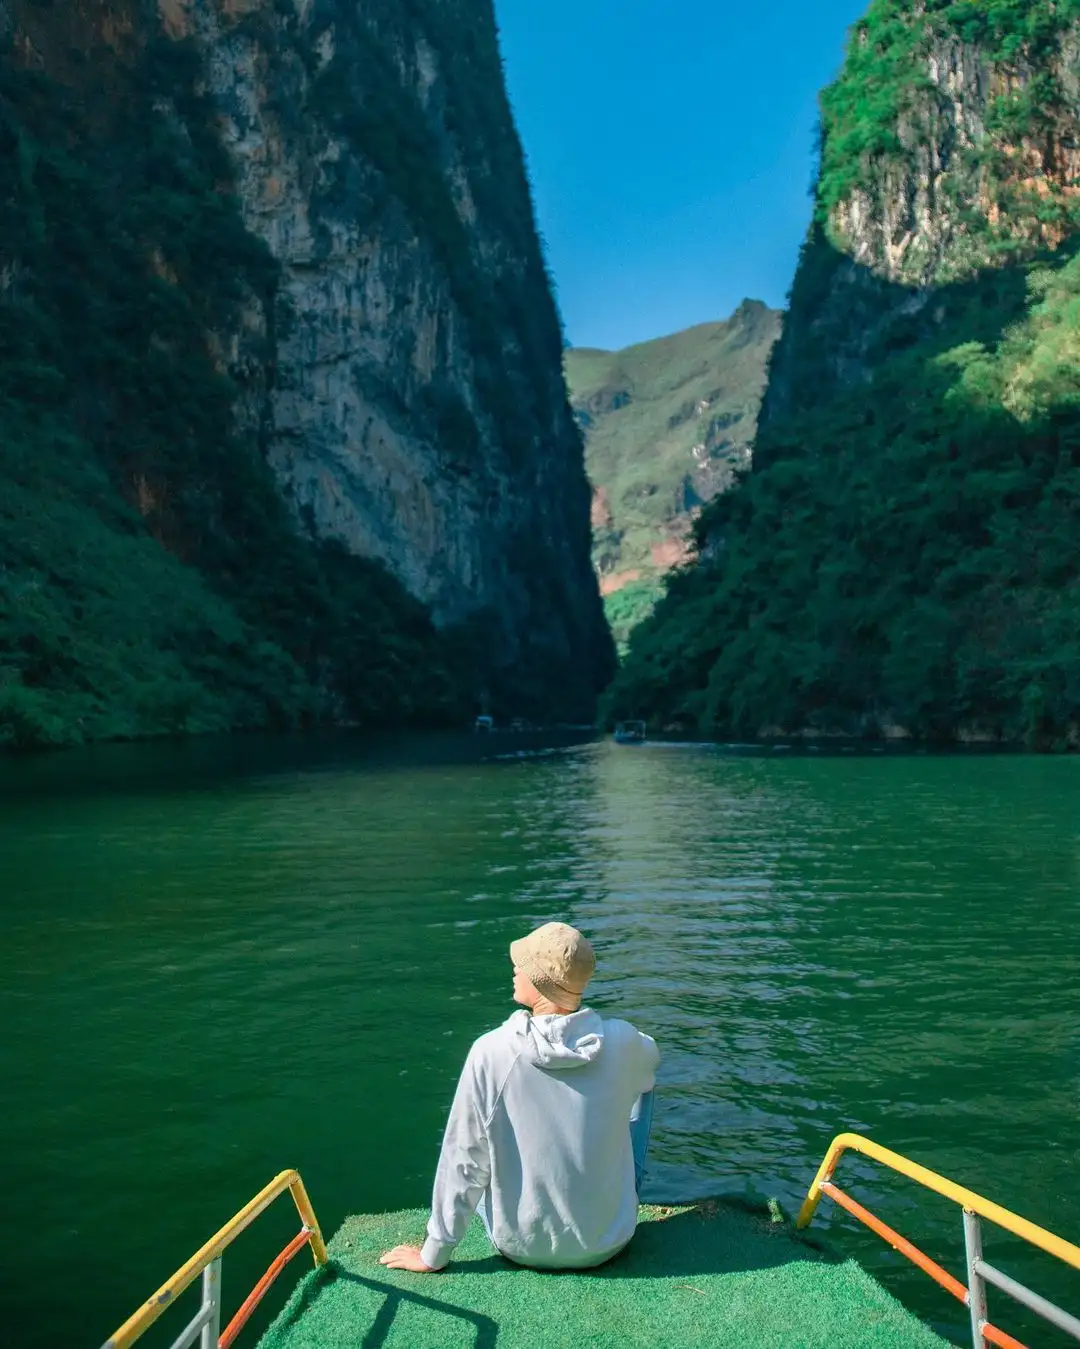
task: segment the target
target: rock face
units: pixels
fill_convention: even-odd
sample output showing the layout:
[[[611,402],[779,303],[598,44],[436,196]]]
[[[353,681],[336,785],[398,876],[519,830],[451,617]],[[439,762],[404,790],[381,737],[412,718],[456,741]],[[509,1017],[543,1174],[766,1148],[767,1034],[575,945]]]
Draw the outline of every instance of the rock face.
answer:
[[[19,60],[56,78],[78,80],[65,55],[72,49],[135,71],[151,49],[172,48],[198,60],[198,94],[210,102],[244,224],[279,264],[272,294],[248,297],[237,330],[213,335],[223,366],[238,384],[236,423],[272,467],[299,531],[383,562],[441,625],[481,620],[492,669],[477,672],[477,689],[529,686],[523,700],[535,707],[573,671],[565,713],[583,717],[611,669],[611,648],[589,559],[589,498],[581,440],[567,402],[561,368],[561,333],[537,238],[521,152],[504,92],[492,0],[158,0],[156,8],[130,0],[54,4],[47,14],[19,0],[9,6]]]
[[[1065,235],[1068,205],[1080,192],[1080,146],[1076,138],[1080,91],[1080,25],[1065,25],[1047,37],[1037,57],[1028,47],[1015,50],[1010,58],[965,41],[956,29],[937,27],[924,18],[925,27],[913,30],[913,57],[923,66],[918,87],[910,92],[896,120],[896,153],[865,169],[848,197],[829,204],[830,235],[851,259],[894,282],[918,287],[961,279],[992,263],[1003,244],[1058,246]],[[1032,118],[1031,98],[1039,99],[1038,116]],[[920,8],[913,6],[913,22],[919,23]],[[865,32],[856,40],[866,45]]]
[[[932,335],[943,314],[931,299],[943,286],[964,284],[982,270],[1059,246],[1080,220],[1080,13],[1075,5],[1047,3],[996,7],[982,3],[925,4],[925,0],[877,0],[855,28],[841,75],[822,95],[822,160],[814,218],[793,287],[790,317],[773,357],[761,424],[819,404],[840,389],[857,385],[875,363],[894,350]],[[807,374],[796,382],[796,366]]]
[[[264,411],[267,451],[289,496],[320,533],[338,536],[354,551],[380,557],[443,620],[458,619],[480,606],[531,610],[529,572],[555,562],[557,546],[567,540],[570,567],[557,566],[567,601],[584,616],[590,608],[580,549],[588,507],[580,450],[559,380],[560,335],[546,286],[508,107],[498,92],[499,70],[491,7],[474,1],[426,6],[438,24],[427,26],[424,6],[321,3],[281,15],[271,7],[191,1],[184,12],[171,0],[173,35],[193,34],[206,54],[207,81],[221,112],[222,136],[235,164],[243,218],[282,264],[273,379]],[[459,87],[482,90],[492,115],[466,143],[454,127]],[[390,166],[412,136],[430,160]],[[400,108],[396,139],[392,105],[372,79],[370,55]],[[418,169],[429,177],[424,200],[401,176]],[[515,567],[531,536],[544,558]],[[241,22],[244,14],[264,17],[269,29]]]
[[[1080,746],[1080,349],[1080,4],[1075,0],[874,0],[853,31],[841,74],[821,98],[821,162],[812,219],[771,366],[749,474],[707,506],[697,521],[698,564],[676,577],[652,621],[637,630],[607,701],[610,716],[642,716],[727,736],[909,736],[944,742],[989,740],[1060,749]]]
[[[663,587],[663,573],[689,560],[692,524],[701,508],[732,483],[735,473],[749,462],[769,353],[780,328],[780,315],[759,301],[745,300],[726,321],[702,325],[616,352],[573,348],[566,353],[566,371],[574,412],[585,434],[587,467],[593,486],[593,561],[605,597],[631,592],[606,605],[616,639],[624,641],[631,625],[643,619]]]

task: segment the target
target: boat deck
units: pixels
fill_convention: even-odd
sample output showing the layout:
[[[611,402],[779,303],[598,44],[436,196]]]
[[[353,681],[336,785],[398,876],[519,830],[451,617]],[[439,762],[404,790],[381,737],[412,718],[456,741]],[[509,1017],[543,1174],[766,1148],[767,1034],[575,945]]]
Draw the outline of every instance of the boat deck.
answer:
[[[673,1349],[772,1349],[781,1344],[813,1349],[941,1349],[947,1343],[906,1310],[854,1261],[836,1262],[793,1234],[786,1224],[735,1206],[712,1202],[688,1207],[643,1207],[638,1232],[627,1251],[607,1266],[582,1274],[542,1273],[517,1268],[494,1253],[477,1219],[446,1272],[433,1277],[386,1270],[376,1262],[379,1254],[397,1243],[421,1241],[428,1212],[419,1210],[348,1218],[329,1245],[330,1264],[307,1275],[260,1343],[261,1349],[522,1349],[571,1344],[596,1349],[664,1346]]]

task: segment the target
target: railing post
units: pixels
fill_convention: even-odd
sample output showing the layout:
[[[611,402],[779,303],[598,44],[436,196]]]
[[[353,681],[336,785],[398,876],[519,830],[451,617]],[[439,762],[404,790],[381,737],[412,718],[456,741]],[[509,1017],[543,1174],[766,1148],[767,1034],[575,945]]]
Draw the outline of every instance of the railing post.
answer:
[[[981,1229],[980,1218],[966,1207],[963,1211],[963,1218],[968,1284],[968,1298],[971,1320],[973,1349],[988,1349],[983,1333],[983,1326],[988,1320],[988,1314],[985,1282],[977,1267],[982,1258]]]
[[[822,1184],[831,1179],[849,1139],[857,1136],[846,1134],[840,1134],[835,1137],[829,1147],[797,1216],[795,1226],[800,1230],[808,1226],[812,1220],[820,1201]]]
[[[200,1349],[218,1349],[221,1320],[221,1279],[222,1257],[218,1256],[203,1270],[202,1289],[203,1305],[212,1309],[208,1320],[202,1329],[200,1339]]]
[[[328,1256],[319,1225],[305,1187],[299,1173],[294,1173],[295,1177],[290,1186],[290,1191],[303,1226],[310,1233],[309,1240],[315,1266],[327,1263]]]

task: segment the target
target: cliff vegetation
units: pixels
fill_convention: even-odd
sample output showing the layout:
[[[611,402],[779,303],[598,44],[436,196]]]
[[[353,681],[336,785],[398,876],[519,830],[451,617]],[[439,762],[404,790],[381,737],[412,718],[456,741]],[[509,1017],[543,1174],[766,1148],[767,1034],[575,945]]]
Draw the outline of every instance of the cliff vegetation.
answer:
[[[779,330],[779,314],[757,301],[747,300],[724,322],[709,323],[615,352],[571,347],[564,360],[572,407],[585,436],[587,470],[593,489],[593,560],[605,599],[605,611],[617,642],[624,645],[631,629],[648,616],[663,590],[663,576],[688,558],[692,523],[703,506],[731,484],[737,470],[746,464],[755,432],[769,352]]]
[[[402,33],[438,52],[442,8],[414,0],[384,29],[352,25],[347,6],[230,5],[191,4],[0,5],[0,746],[60,745],[84,740],[349,721],[381,726],[450,724],[503,697],[528,716],[586,711],[606,671],[601,614],[588,570],[588,488],[561,381],[558,325],[535,239],[519,147],[505,101],[489,4],[472,4],[437,92],[451,130],[444,146],[402,72]],[[327,241],[335,194],[357,230],[348,258],[386,291],[371,252],[390,243],[413,259],[415,303],[446,329],[458,324],[468,334],[455,378],[447,346],[431,353],[427,378],[391,387],[403,360],[382,338],[410,327],[408,315],[380,322],[376,306],[338,286]],[[479,581],[459,583],[438,528],[478,531],[440,484],[476,477],[484,451],[510,475],[484,486],[485,500],[502,486],[507,524],[521,539],[519,611]],[[263,141],[255,171],[236,147],[254,142],[249,74],[280,148],[315,133],[337,176],[306,170],[311,198],[294,195],[289,208],[314,220],[320,239],[294,269],[281,216],[265,204],[285,198],[284,172]],[[328,518],[281,466],[281,442],[332,448],[317,477],[332,501],[347,500],[349,464],[401,485],[398,496],[372,506],[372,539]],[[539,423],[565,425],[559,460],[579,489],[565,494],[571,563],[558,562],[548,523],[520,486],[535,470]],[[483,246],[529,255],[518,285],[484,303],[474,216],[485,208]],[[342,407],[352,417],[388,415],[404,430],[396,459],[332,421]],[[487,195],[455,211],[446,144],[480,162]],[[353,316],[369,359],[365,366],[318,349],[315,332],[339,331]],[[486,576],[508,571],[502,536],[478,530]],[[524,353],[532,384],[495,376],[508,341]],[[581,614],[582,661],[570,680],[573,618]],[[358,411],[325,382],[329,367],[361,401]],[[359,205],[340,197],[347,174],[369,188]],[[430,546],[399,504],[419,499]],[[360,55],[368,59],[363,92],[348,82]],[[440,603],[440,577],[456,585],[454,602]],[[305,366],[289,345],[299,335],[311,361]],[[317,305],[296,281],[301,274],[321,294]]]
[[[854,30],[842,75],[822,97],[822,154],[815,215],[794,282],[783,335],[774,350],[752,470],[704,512],[697,525],[698,560],[676,575],[655,615],[635,632],[607,709],[723,735],[833,733],[1022,741],[1043,748],[1076,744],[1080,710],[1080,260],[1076,227],[1080,126],[1077,5],[994,0],[926,4],[879,0]]]

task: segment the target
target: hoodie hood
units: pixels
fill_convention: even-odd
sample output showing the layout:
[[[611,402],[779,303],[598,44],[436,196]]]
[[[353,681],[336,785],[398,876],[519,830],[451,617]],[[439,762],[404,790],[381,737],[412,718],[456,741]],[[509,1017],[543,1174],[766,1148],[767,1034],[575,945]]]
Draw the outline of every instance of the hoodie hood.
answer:
[[[603,1049],[604,1039],[604,1023],[600,1015],[591,1009],[584,1008],[570,1014],[533,1017],[526,1011],[516,1012],[511,1020],[517,1020],[519,1032],[526,1038],[525,1057],[538,1066],[550,1070],[564,1070],[583,1066],[595,1061]]]

